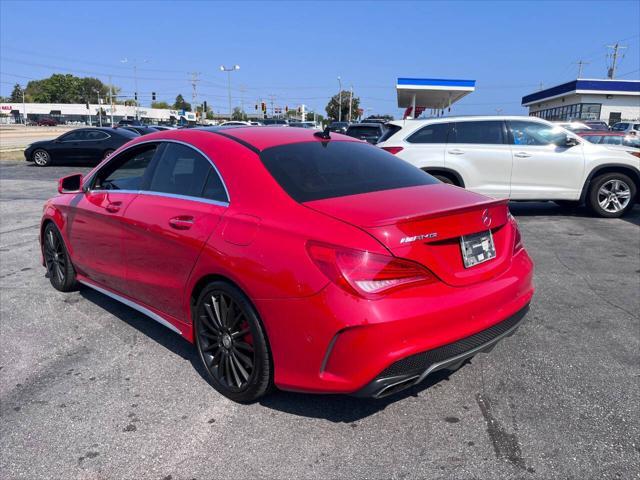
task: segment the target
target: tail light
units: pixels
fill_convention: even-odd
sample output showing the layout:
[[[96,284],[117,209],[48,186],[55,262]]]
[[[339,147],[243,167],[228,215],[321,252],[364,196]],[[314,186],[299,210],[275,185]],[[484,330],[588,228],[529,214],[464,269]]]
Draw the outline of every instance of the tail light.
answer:
[[[399,146],[394,147],[390,146],[391,147],[380,147],[384,150],[390,153],[395,155],[396,154],[403,150],[403,147],[397,147]]]
[[[378,295],[396,288],[423,283],[431,283],[436,281],[435,276],[425,268],[414,262],[395,257],[358,250],[344,248],[317,242],[309,242],[307,248],[309,255],[318,268],[334,283],[347,292],[366,298]]]
[[[632,152],[628,152],[635,156],[639,158],[640,158],[640,151],[634,151]]]

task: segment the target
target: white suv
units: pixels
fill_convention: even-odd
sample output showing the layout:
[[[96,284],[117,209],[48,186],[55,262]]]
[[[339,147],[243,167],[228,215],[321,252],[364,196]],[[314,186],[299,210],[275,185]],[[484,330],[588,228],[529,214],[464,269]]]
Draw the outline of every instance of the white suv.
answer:
[[[394,121],[387,123],[388,129],[377,145],[433,175],[442,181],[490,196],[515,200],[552,200],[565,205],[588,204],[599,216],[617,218],[633,207],[637,190],[640,185],[640,159],[633,149],[613,149],[603,145],[595,145],[558,126],[534,117],[516,117],[476,116],[470,117],[452,117],[423,120]]]
[[[611,127],[611,130],[617,132],[621,132],[633,135],[638,135],[640,132],[640,122],[631,122],[625,121],[627,122],[619,122],[615,124]]]

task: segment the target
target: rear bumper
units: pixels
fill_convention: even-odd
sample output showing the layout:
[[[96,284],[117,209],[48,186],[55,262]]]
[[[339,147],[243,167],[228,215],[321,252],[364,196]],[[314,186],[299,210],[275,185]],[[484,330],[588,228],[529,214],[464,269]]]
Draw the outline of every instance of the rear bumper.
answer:
[[[305,298],[254,300],[265,326],[273,355],[275,384],[281,389],[306,392],[357,394],[381,377],[382,372],[386,372],[384,378],[398,375],[387,372],[388,368],[404,359],[435,350],[489,330],[526,310],[533,296],[533,266],[525,250],[514,256],[508,269],[493,279],[462,287],[451,287],[441,282],[394,292],[379,300],[367,300],[354,297],[331,283],[317,294]],[[430,365],[418,364],[421,375]],[[466,350],[442,358],[455,357]],[[482,344],[492,341],[492,337],[486,339]]]
[[[380,398],[393,394],[417,384],[423,381],[431,374],[437,371],[449,369],[453,370],[459,367],[463,362],[479,353],[491,351],[496,344],[504,338],[510,336],[516,331],[529,309],[528,303],[525,307],[507,319],[487,329],[470,336],[435,349],[412,355],[396,362],[384,370],[372,381],[363,388],[353,394],[354,396]]]

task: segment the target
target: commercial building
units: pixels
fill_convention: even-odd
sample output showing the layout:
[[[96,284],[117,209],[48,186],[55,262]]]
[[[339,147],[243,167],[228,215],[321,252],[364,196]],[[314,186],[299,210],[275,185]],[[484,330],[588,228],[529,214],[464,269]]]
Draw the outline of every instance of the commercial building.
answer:
[[[23,123],[25,114],[28,122],[36,122],[44,118],[51,118],[62,124],[87,124],[98,125],[101,119],[103,125],[110,125],[113,118],[114,123],[126,118],[133,119],[137,116],[142,122],[155,124],[164,123],[176,123],[195,122],[196,118],[194,113],[170,109],[160,109],[118,105],[113,105],[113,111],[111,105],[84,104],[19,103],[0,103],[0,123]]]
[[[588,120],[602,120],[611,125],[622,120],[629,120],[636,121],[640,119],[640,80],[622,80],[579,79],[549,88],[522,97],[522,105],[529,108],[529,115],[553,121]]]

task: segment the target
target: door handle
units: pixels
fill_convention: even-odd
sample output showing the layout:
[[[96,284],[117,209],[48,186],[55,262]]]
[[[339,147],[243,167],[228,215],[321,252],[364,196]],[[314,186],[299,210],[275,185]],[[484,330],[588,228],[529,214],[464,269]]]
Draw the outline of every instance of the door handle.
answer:
[[[191,228],[194,223],[194,217],[190,216],[177,216],[179,217],[174,217],[169,220],[169,225],[173,228],[179,230],[187,230]]]
[[[122,204],[122,202],[118,201],[116,202],[110,202],[105,208],[108,212],[113,213],[115,213],[119,211]]]
[[[524,152],[517,152],[519,153],[515,153],[514,156],[520,158],[527,158],[532,156],[531,154]]]
[[[464,154],[464,151],[459,149],[451,149],[453,150],[448,150],[448,153],[454,155],[460,155]]]

